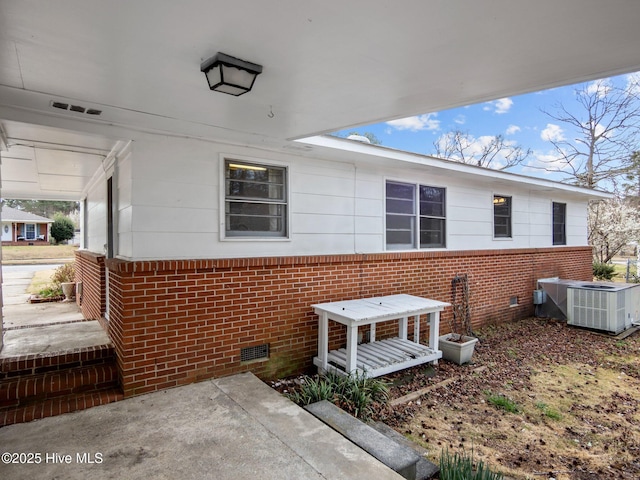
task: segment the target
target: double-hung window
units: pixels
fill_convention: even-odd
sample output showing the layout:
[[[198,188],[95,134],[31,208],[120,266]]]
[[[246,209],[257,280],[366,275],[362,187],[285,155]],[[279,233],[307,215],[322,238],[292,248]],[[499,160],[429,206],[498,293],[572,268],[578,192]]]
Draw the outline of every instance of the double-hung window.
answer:
[[[553,245],[566,245],[566,204],[562,203],[553,202],[552,206],[553,240]]]
[[[445,236],[446,221],[445,208],[445,188],[389,181],[386,184],[386,246],[388,250],[397,250],[418,248],[442,248],[446,247]]]
[[[24,237],[25,235],[26,240],[35,240],[36,238],[36,225],[34,224],[25,224],[25,228],[24,233],[25,231]]]
[[[494,219],[494,238],[512,238],[512,220],[511,197],[499,195],[493,195]]]
[[[225,237],[287,237],[288,233],[287,220],[287,168],[229,159],[225,161]]]

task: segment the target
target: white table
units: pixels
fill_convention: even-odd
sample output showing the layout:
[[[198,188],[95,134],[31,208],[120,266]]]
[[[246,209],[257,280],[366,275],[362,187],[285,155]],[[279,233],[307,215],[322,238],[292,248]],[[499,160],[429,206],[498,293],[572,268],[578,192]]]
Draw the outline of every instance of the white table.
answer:
[[[314,358],[314,363],[322,373],[331,370],[345,375],[351,372],[365,373],[369,377],[375,377],[428,362],[435,362],[442,357],[442,352],[438,350],[439,322],[439,313],[450,304],[430,299],[404,294],[393,295],[311,305],[319,316],[318,356]],[[347,326],[347,341],[346,348],[328,351],[328,325],[329,319]],[[398,337],[377,341],[375,328],[377,323],[398,319]],[[430,330],[428,347],[419,343],[420,323],[420,315],[428,315]],[[370,342],[358,345],[358,328],[358,326],[370,325]],[[407,340],[408,317],[414,317],[414,341]]]

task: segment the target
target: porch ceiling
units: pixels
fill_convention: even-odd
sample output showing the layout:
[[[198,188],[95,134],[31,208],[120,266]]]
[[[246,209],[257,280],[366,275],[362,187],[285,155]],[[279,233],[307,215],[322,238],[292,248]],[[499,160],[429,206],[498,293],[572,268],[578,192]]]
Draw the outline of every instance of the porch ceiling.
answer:
[[[640,71],[640,3],[635,0],[545,0],[515,3],[511,0],[496,0],[489,2],[407,0],[403,2],[353,0],[313,2],[282,0],[276,3],[255,0],[158,2],[151,0],[58,0],[54,2],[25,0],[0,3],[0,121],[8,145],[2,153],[2,196],[77,199],[104,157],[116,144],[117,137],[128,130],[159,132],[282,148],[288,141],[342,128],[419,114],[624,72]],[[252,92],[238,98],[209,91],[199,65],[218,50],[264,66]],[[102,111],[98,116],[53,108],[54,101]]]

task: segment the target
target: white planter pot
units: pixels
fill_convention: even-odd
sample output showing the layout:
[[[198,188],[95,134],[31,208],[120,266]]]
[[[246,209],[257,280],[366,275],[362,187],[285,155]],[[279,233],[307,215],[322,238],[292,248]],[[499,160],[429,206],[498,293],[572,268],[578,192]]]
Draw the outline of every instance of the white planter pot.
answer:
[[[70,301],[74,299],[75,295],[75,283],[71,282],[65,282],[61,284],[63,292],[65,296],[65,301]]]
[[[447,334],[439,337],[439,350],[441,350],[443,355],[442,358],[457,364],[461,365],[470,361],[472,357],[475,345],[478,340],[477,338],[468,336],[462,336],[462,342],[450,340],[453,334]]]

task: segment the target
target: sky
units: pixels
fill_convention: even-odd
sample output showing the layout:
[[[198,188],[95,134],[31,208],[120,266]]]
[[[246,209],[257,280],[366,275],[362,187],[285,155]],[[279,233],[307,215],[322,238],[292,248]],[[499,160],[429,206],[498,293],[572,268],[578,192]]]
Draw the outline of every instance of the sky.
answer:
[[[432,112],[410,117],[336,132],[340,136],[346,136],[350,133],[373,133],[383,146],[421,154],[432,155],[436,152],[434,145],[445,133],[455,130],[469,133],[475,143],[480,144],[487,142],[494,136],[503,135],[505,140],[532,150],[532,154],[522,166],[509,169],[505,171],[556,180],[561,180],[562,176],[546,172],[538,167],[542,165],[542,161],[556,158],[550,141],[575,138],[575,132],[571,131],[569,126],[561,123],[544,113],[545,110],[552,113],[557,112],[557,105],[561,104],[570,109],[574,108],[579,109],[576,99],[576,89],[596,87],[596,81],[568,86],[555,88],[533,93],[503,98],[493,101],[437,112]],[[640,79],[640,72],[603,79],[604,85],[612,84],[624,87],[631,81]]]

